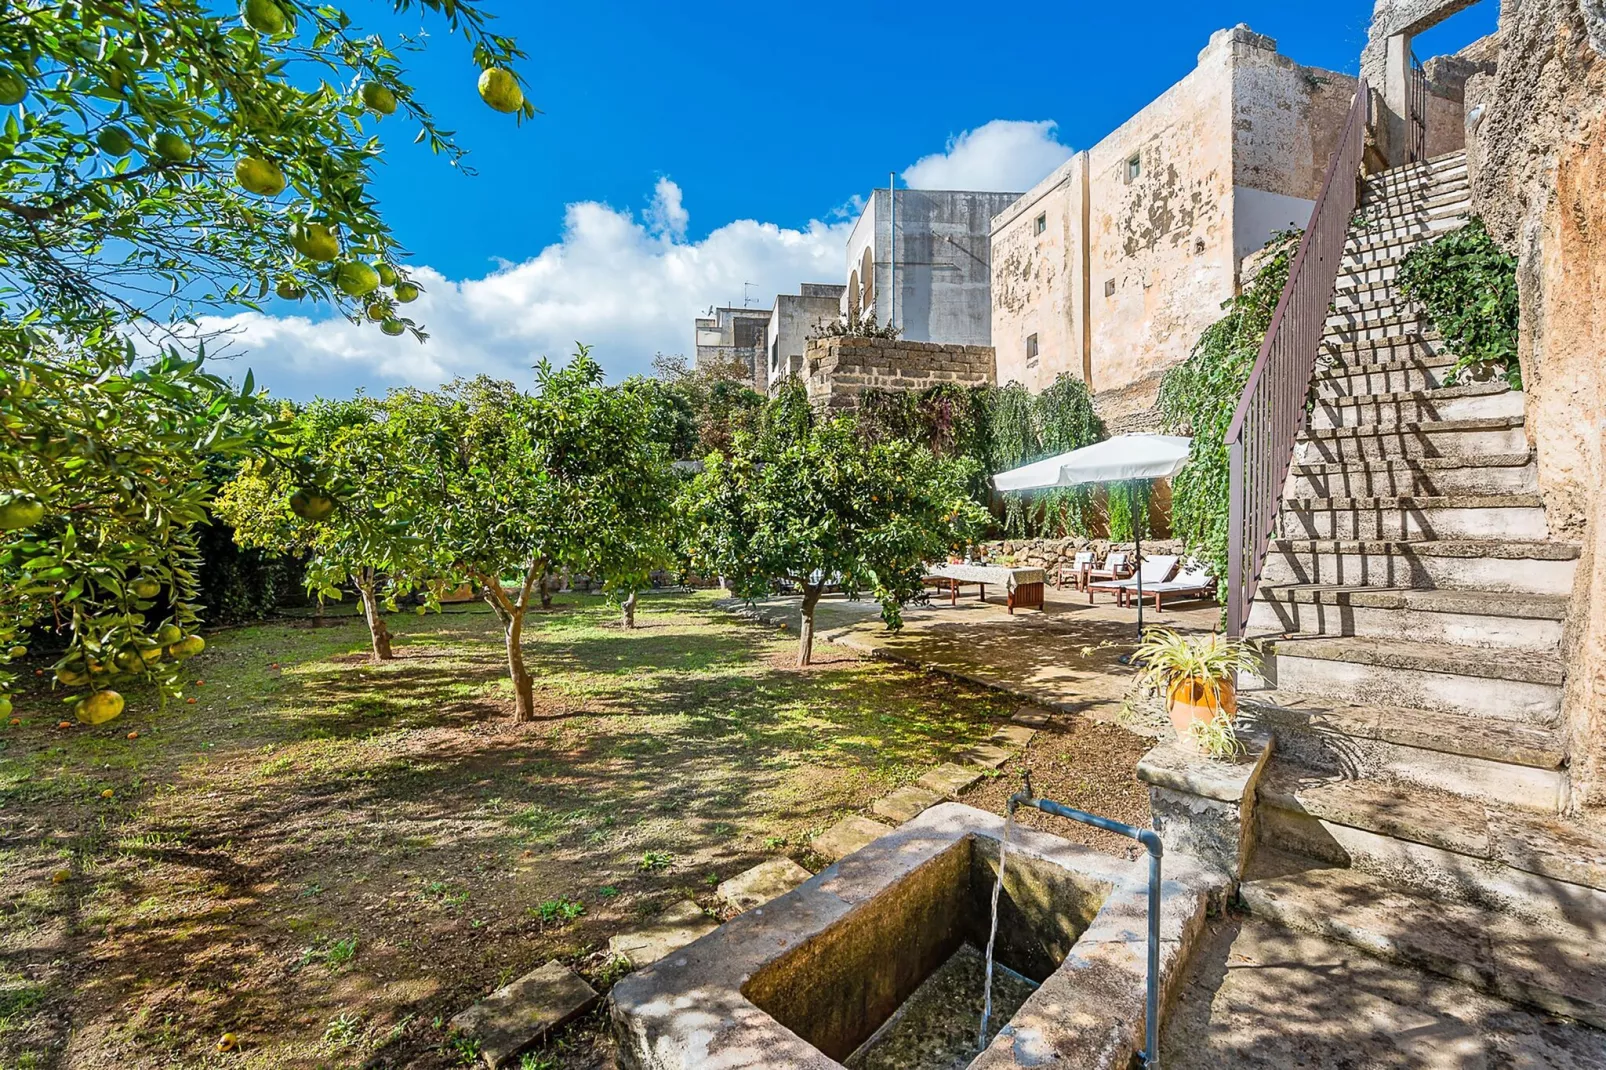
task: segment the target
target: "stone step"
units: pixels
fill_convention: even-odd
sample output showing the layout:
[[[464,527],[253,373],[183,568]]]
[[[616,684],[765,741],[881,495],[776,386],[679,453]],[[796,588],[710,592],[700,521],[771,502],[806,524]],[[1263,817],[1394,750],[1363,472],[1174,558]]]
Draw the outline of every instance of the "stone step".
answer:
[[[1466,175],[1435,182],[1427,186],[1370,197],[1363,197],[1359,204],[1358,212],[1370,220],[1397,210],[1435,210],[1458,204],[1471,206],[1471,185]]]
[[[1593,820],[1538,813],[1381,778],[1352,779],[1274,759],[1258,784],[1257,807],[1261,845],[1352,867],[1405,886],[1534,919],[1569,918],[1589,926],[1597,940],[1606,940],[1606,832]]]
[[[1308,425],[1314,428],[1349,427],[1393,427],[1430,421],[1466,420],[1499,417],[1523,418],[1524,412],[1524,395],[1512,390],[1504,378],[1425,390],[1404,391],[1337,398],[1318,397]]]
[[[1405,305],[1407,300],[1393,283],[1392,278],[1369,283],[1358,283],[1343,288],[1335,283],[1333,302],[1333,312],[1339,313],[1380,308],[1384,306]]]
[[[1454,355],[1435,352],[1423,346],[1416,352],[1397,359],[1380,360],[1328,361],[1319,366],[1314,378],[1318,399],[1330,399],[1437,389],[1443,388],[1456,362]]]
[[[1262,586],[1305,584],[1412,588],[1562,596],[1570,595],[1579,551],[1576,545],[1554,542],[1489,542],[1474,540],[1425,540],[1421,541],[1277,539],[1270,546],[1263,571]]]
[[[892,830],[890,825],[859,815],[845,817],[813,839],[808,846],[814,853],[830,862],[834,862],[861,849]]]
[[[1561,657],[1555,652],[1466,647],[1448,644],[1365,637],[1296,636],[1270,643],[1260,675],[1273,689],[1326,696],[1329,700],[1359,705],[1390,704],[1546,725],[1554,724],[1560,716],[1564,677]]]
[[[1369,327],[1382,323],[1397,324],[1412,324],[1428,318],[1422,309],[1396,292],[1367,291],[1366,299],[1335,295],[1334,305],[1325,322],[1327,331],[1331,331]]]
[[[1491,539],[1542,540],[1549,536],[1542,501],[1538,495],[1468,496],[1452,495],[1413,497],[1296,498],[1284,502],[1280,520],[1281,534],[1290,538],[1365,540],[1380,539]]]
[[[1568,601],[1564,596],[1390,587],[1305,584],[1259,587],[1251,612],[1247,633],[1255,637],[1287,635],[1353,636],[1554,653],[1560,646]]]
[[[1431,321],[1423,314],[1414,311],[1403,315],[1395,315],[1359,323],[1344,325],[1327,325],[1321,337],[1321,344],[1326,347],[1344,346],[1427,333],[1434,329]]]
[[[811,873],[788,857],[782,856],[770,859],[720,883],[715,894],[738,913],[764,904],[788,892],[811,877]]]
[[[1566,750],[1559,731],[1546,727],[1389,705],[1346,705],[1303,694],[1271,691],[1241,693],[1240,714],[1246,722],[1275,736],[1276,754],[1310,769],[1354,778],[1379,777],[1418,784],[1428,788],[1554,814],[1567,802]]]
[[[520,1053],[531,1047],[544,1036],[582,1015],[598,1001],[599,996],[588,984],[568,967],[554,959],[493,992],[449,1021],[449,1030],[477,1040],[479,1058],[492,1070],[512,1065]]]
[[[1365,229],[1358,227],[1352,228],[1351,235],[1363,234],[1370,230],[1414,223],[1421,224],[1431,220],[1470,215],[1471,209],[1471,188],[1465,181],[1436,184],[1428,191],[1393,196],[1362,203],[1356,211]]]
[[[1346,293],[1351,291],[1385,285],[1391,282],[1397,275],[1403,256],[1375,258],[1363,266],[1355,265],[1342,270],[1335,280],[1335,293]]]
[[[608,947],[609,957],[625,959],[633,968],[640,969],[693,942],[716,929],[719,925],[695,902],[688,899],[673,904],[653,919],[633,929],[610,937]]]
[[[1381,229],[1357,234],[1348,240],[1340,265],[1340,273],[1363,270],[1385,261],[1400,261],[1421,244],[1458,229],[1466,223],[1463,218],[1451,218],[1420,225]]]
[[[1240,893],[1250,912],[1291,928],[1346,943],[1368,954],[1443,976],[1514,1001],[1606,1029],[1606,947],[1597,928],[1560,917],[1525,919],[1468,903],[1450,902],[1397,887],[1366,873],[1280,852],[1265,851],[1257,857]]]
[[[1513,453],[1340,462],[1298,463],[1292,467],[1286,496],[1296,498],[1527,494],[1537,492],[1537,470],[1532,451]]]
[[[1398,166],[1367,177],[1361,182],[1361,197],[1365,199],[1394,194],[1405,190],[1466,178],[1467,166],[1464,152],[1450,154],[1428,161]]]
[[[1363,263],[1368,254],[1381,254],[1392,257],[1402,256],[1417,245],[1461,228],[1467,221],[1463,215],[1445,215],[1416,219],[1382,220],[1375,225],[1355,229],[1350,232],[1345,249],[1345,258],[1340,267],[1341,271],[1351,260]]]
[[[1462,457],[1519,452],[1529,449],[1522,416],[1498,416],[1484,418],[1407,423],[1386,427],[1380,425],[1315,428],[1302,433],[1296,446],[1295,461],[1299,463],[1349,462],[1406,457],[1413,458],[1455,456]]]
[[[1345,364],[1383,363],[1433,356],[1449,356],[1447,348],[1436,331],[1428,330],[1342,343],[1323,341],[1321,345],[1321,354],[1324,359]]]

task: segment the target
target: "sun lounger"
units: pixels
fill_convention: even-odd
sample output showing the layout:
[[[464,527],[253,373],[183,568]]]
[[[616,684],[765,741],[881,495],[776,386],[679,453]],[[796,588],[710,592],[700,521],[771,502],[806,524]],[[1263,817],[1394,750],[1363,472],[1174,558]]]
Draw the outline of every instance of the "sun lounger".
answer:
[[[1148,557],[1142,561],[1139,572],[1145,594],[1153,587],[1165,582],[1177,565],[1180,557],[1173,555],[1157,555]],[[1125,604],[1125,591],[1137,589],[1138,578],[1088,583],[1089,603],[1093,603],[1094,591],[1103,591],[1117,594],[1118,604]]]
[[[1163,599],[1206,599],[1215,597],[1218,590],[1217,581],[1204,565],[1196,565],[1182,569],[1174,579],[1152,585],[1145,583],[1142,593],[1145,600],[1153,596],[1155,612],[1161,611]],[[1135,591],[1135,587],[1122,592],[1118,597],[1125,603],[1130,603]]]
[[[1083,578],[1092,568],[1095,554],[1091,551],[1082,551],[1075,554],[1073,565],[1059,567],[1055,583],[1056,587],[1063,588],[1066,583],[1067,575],[1071,578],[1072,584],[1076,589],[1080,589]]]

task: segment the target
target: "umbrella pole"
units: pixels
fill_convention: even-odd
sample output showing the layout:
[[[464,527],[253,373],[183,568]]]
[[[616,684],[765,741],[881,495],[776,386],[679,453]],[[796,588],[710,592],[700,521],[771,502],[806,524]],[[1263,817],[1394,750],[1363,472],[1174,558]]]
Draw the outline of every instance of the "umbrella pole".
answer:
[[[1137,635],[1141,641],[1143,633],[1143,598],[1142,575],[1141,530],[1141,517],[1134,515],[1135,562],[1137,566],[1136,591],[1138,601],[1137,616]]]

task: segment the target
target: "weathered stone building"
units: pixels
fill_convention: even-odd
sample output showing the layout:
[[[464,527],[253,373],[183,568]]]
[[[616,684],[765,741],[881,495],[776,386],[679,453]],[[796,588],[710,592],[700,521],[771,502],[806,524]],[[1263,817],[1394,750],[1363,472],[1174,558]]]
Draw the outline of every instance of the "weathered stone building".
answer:
[[[845,287],[839,284],[802,283],[800,294],[779,294],[771,310],[767,331],[768,344],[767,379],[769,392],[773,394],[788,377],[803,374],[805,347],[810,336],[820,326],[838,318]]]
[[[771,318],[771,311],[755,308],[718,307],[710,310],[709,316],[697,318],[695,322],[695,367],[727,366],[732,361],[739,361],[746,369],[743,378],[753,389],[763,393],[767,389],[768,353],[767,337]]]
[[[833,415],[856,410],[865,391],[875,388],[902,391],[918,391],[944,383],[967,387],[995,382],[994,354],[991,347],[918,342],[896,339],[853,337],[830,337],[811,340],[807,343],[804,380],[810,402],[818,409]]]
[[[1019,198],[1019,193],[901,189],[873,191],[852,231],[846,247],[846,289],[839,308],[844,315],[863,314],[881,323],[893,322],[909,341],[982,346],[991,345],[991,218]]]
[[[1080,152],[992,220],[992,341],[997,352],[999,378],[1040,391],[1064,371],[1080,377],[1099,395],[1107,419],[1118,419],[1152,406],[1160,374],[1186,356],[1204,327],[1220,316],[1219,305],[1236,292],[1240,263],[1277,231],[1305,224],[1356,85],[1352,77],[1298,64],[1277,52],[1275,41],[1241,26],[1213,34],[1192,72],[1090,149]]]

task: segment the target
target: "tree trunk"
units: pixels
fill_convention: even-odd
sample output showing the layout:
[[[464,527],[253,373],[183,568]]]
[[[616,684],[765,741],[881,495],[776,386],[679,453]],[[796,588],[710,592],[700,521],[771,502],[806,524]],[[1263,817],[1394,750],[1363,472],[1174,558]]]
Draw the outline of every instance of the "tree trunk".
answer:
[[[539,581],[539,591],[541,606],[542,610],[550,610],[552,607],[552,594],[550,584],[550,574],[543,572]]]
[[[533,679],[525,664],[522,651],[522,630],[532,591],[540,577],[544,576],[544,565],[533,563],[528,568],[517,601],[510,599],[501,585],[499,578],[486,576],[477,577],[482,583],[485,600],[490,604],[503,625],[509,673],[515,696],[514,721],[520,724],[535,720],[533,696]]]
[[[509,670],[515,696],[514,721],[518,723],[532,722],[535,718],[533,699],[533,679],[525,665],[521,644],[525,610],[521,605],[510,615],[505,627],[505,636]]]
[[[634,629],[636,625],[635,613],[637,598],[637,592],[632,590],[624,600],[622,604],[622,625],[627,629]]]
[[[356,579],[361,600],[362,612],[371,632],[372,660],[377,661],[392,660],[394,656],[391,645],[391,637],[384,619],[375,591],[376,579],[372,572],[367,570]]]
[[[814,612],[821,593],[821,585],[804,583],[799,634],[799,652],[798,665],[807,667],[811,662],[814,633]]]

